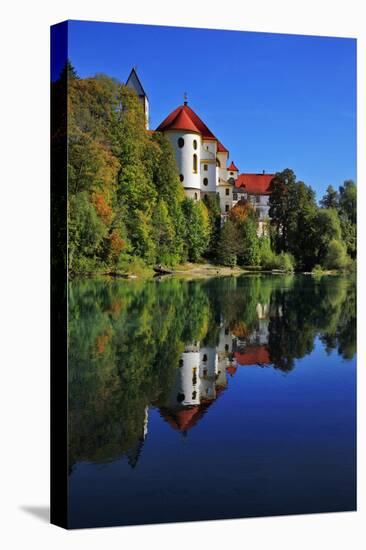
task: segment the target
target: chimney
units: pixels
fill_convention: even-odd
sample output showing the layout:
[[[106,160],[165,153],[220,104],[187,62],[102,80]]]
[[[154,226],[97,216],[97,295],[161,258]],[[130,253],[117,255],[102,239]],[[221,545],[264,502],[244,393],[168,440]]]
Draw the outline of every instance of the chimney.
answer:
[[[263,170],[262,173],[265,174],[265,170]]]

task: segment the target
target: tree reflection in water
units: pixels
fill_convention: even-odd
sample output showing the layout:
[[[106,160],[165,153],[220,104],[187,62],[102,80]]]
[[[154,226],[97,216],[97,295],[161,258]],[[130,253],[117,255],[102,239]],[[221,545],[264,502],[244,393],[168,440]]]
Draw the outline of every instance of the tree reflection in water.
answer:
[[[344,277],[324,277],[251,275],[206,280],[186,281],[173,278],[161,281],[116,281],[88,280],[69,283],[69,460],[71,472],[74,464],[83,460],[101,462],[125,455],[131,467],[135,468],[148,432],[148,410],[151,405],[158,409],[163,419],[174,429],[186,435],[209,410],[212,405],[235,379],[236,370],[243,368],[272,368],[287,372],[295,369],[296,361],[312,352],[318,336],[328,354],[334,350],[345,359],[352,359],[356,351],[355,280]]]

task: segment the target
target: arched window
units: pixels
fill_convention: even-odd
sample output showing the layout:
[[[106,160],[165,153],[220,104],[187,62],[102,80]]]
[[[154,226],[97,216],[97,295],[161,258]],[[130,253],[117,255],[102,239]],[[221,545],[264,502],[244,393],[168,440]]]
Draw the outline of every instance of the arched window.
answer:
[[[204,178],[203,181],[203,183],[206,187],[208,184],[208,178]]]
[[[178,137],[178,144],[179,148],[182,148],[184,145],[184,140],[181,136],[179,139]]]
[[[197,140],[193,140],[193,147],[196,151],[197,147]]]
[[[196,192],[194,195],[195,200],[199,199],[198,198],[198,196]]]
[[[182,183],[184,181],[184,177],[183,174],[180,174],[179,178]]]
[[[218,158],[216,158],[216,165],[217,167],[221,167],[221,166],[220,162]]]
[[[197,154],[194,154],[193,157],[193,172],[196,173],[197,173]]]
[[[207,354],[204,354],[203,357],[203,362],[207,362]]]

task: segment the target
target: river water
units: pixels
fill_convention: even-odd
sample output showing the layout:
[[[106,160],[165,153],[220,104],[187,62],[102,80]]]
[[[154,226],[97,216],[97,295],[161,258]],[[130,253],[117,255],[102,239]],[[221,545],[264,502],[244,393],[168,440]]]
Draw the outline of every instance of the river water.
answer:
[[[229,277],[190,281],[173,278],[144,281],[83,280],[70,282],[69,293],[69,524],[73,528],[85,527],[354,510],[356,505],[356,417],[356,324],[355,317],[356,289],[354,278],[333,276],[317,278],[299,275],[245,275],[240,277]]]

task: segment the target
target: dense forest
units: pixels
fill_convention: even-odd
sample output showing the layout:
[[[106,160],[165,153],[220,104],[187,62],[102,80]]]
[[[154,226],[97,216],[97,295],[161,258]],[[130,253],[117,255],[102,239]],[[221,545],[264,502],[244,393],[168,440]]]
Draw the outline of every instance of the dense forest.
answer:
[[[293,171],[288,169],[276,174],[271,186],[268,232],[266,236],[258,237],[256,213],[250,203],[241,200],[229,213],[227,222],[222,226],[218,198],[210,197],[198,202],[186,198],[177,173],[174,153],[168,140],[160,133],[146,130],[144,113],[134,92],[114,79],[101,74],[91,78],[79,78],[69,62],[58,80],[52,84],[54,94],[67,78],[68,88],[68,266],[71,274],[111,272],[137,272],[157,263],[172,267],[187,262],[207,261],[228,266],[255,266],[265,269],[301,270],[348,269],[353,266],[356,255],[356,187],[353,181],[347,181],[336,191],[330,186],[318,205],[312,188],[297,179]],[[58,136],[57,131],[52,137],[56,148]]]
[[[121,281],[85,280],[72,281],[69,286],[69,360],[70,468],[78,460],[104,461],[129,452],[141,438],[146,406],[163,407],[171,391],[179,369],[179,360],[185,346],[194,341],[199,341],[203,347],[217,347],[222,323],[229,334],[240,337],[242,342],[250,341],[250,335],[258,326],[257,303],[268,305],[268,341],[266,345],[272,367],[284,373],[292,373],[297,360],[311,354],[318,337],[326,353],[337,352],[343,359],[351,359],[356,351],[356,324],[355,315],[356,293],[353,277],[312,277],[288,275],[280,276],[253,274],[242,277],[232,277],[190,281],[173,278],[162,281]],[[227,358],[232,360],[232,352],[227,350]]]

